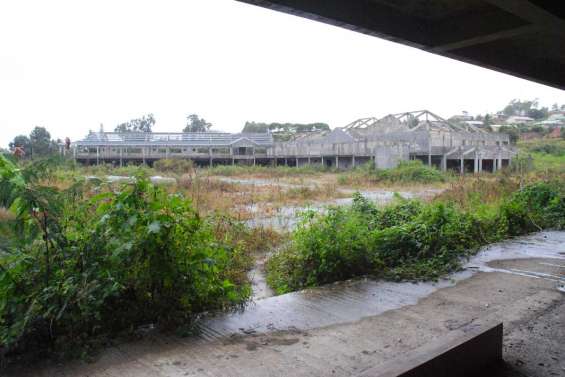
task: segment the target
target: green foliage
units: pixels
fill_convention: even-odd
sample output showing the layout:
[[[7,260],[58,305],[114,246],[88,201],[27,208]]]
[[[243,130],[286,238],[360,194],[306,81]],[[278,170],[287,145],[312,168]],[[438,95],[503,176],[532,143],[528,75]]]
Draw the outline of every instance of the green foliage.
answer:
[[[561,187],[564,182],[542,183],[527,186],[509,195],[499,204],[486,205],[482,203],[475,204],[466,210],[440,201],[428,204],[412,201],[401,201],[381,210],[359,195],[355,196],[353,205],[348,208],[333,208],[323,215],[307,214],[295,233],[289,246],[273,255],[267,263],[268,282],[277,292],[281,293],[362,275],[370,275],[391,279],[435,279],[460,267],[461,258],[469,255],[483,245],[509,237],[548,228],[564,229],[565,225],[565,193]]]
[[[204,219],[195,212],[190,202],[179,194],[170,194],[139,176],[134,184],[122,186],[119,191],[110,191],[100,187],[94,188],[97,194],[90,197],[84,183],[78,182],[66,190],[40,185],[46,169],[31,165],[21,170],[12,162],[0,156],[0,201],[13,212],[15,219],[9,222],[16,240],[0,249],[0,348],[9,353],[42,349],[73,352],[94,339],[122,331],[130,331],[141,325],[151,323],[167,328],[189,323],[196,314],[203,311],[229,308],[244,302],[251,292],[244,272],[249,268],[250,260],[239,239],[230,236],[233,226],[223,225],[222,219]]]
[[[193,133],[200,132],[205,132],[209,131],[212,126],[212,123],[207,122],[204,118],[200,118],[197,114],[192,114],[187,117],[187,124],[183,130],[183,132]]]
[[[13,150],[15,147],[19,147],[23,148],[26,158],[46,157],[51,155],[57,153],[58,149],[57,142],[51,139],[50,133],[43,127],[35,127],[31,132],[29,136],[21,135],[15,137],[13,141],[9,143],[9,147]]]
[[[294,135],[299,133],[323,131],[329,131],[330,129],[328,124],[324,123],[312,123],[308,124],[292,123],[273,123],[251,122],[246,122],[242,131],[245,133],[264,133],[271,132],[277,141],[288,141]]]
[[[507,116],[519,115],[520,116],[526,116],[530,117],[534,119],[542,119],[547,117],[549,111],[547,107],[539,108],[539,103],[538,99],[521,101],[523,100],[514,99],[503,109],[503,113]]]
[[[330,169],[321,165],[315,165],[298,167],[278,166],[276,167],[255,165],[257,166],[233,165],[218,165],[208,169],[208,173],[211,175],[226,176],[232,176],[249,174],[274,176],[278,177],[300,175],[307,175],[330,171]]]
[[[190,173],[194,173],[195,167],[193,161],[189,160],[181,159],[163,159],[156,161],[153,165],[154,170],[160,172],[180,174]]]
[[[543,153],[552,155],[557,156],[565,156],[565,144],[559,143],[542,143],[532,147],[530,150],[533,152]]]
[[[131,132],[152,132],[152,129],[156,122],[153,114],[149,114],[143,116],[140,118],[133,119],[127,122],[122,123],[116,126],[114,131],[122,133]]]
[[[363,165],[351,172],[343,173],[338,179],[338,183],[344,185],[358,183],[364,181],[375,183],[381,182],[392,183],[420,183],[425,184],[446,182],[449,178],[446,174],[433,167],[430,167],[417,160],[411,161],[401,161],[397,167],[390,169],[376,169],[373,163],[368,163]]]

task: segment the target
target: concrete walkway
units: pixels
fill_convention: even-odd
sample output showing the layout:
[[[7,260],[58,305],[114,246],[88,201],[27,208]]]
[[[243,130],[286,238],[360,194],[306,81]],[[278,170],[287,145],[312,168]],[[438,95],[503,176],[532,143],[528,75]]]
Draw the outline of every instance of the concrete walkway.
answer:
[[[438,284],[399,284],[364,281],[351,282],[315,290],[261,300],[244,312],[209,319],[202,324],[202,337],[194,339],[155,335],[138,342],[114,347],[104,352],[95,363],[74,362],[63,365],[35,365],[23,369],[6,371],[8,376],[90,377],[239,376],[354,376],[370,368],[402,355],[456,329],[470,328],[495,319],[505,322],[505,359],[507,363],[506,376],[565,376],[565,233],[548,232],[489,247],[471,261],[466,272],[455,275],[453,281],[444,281]]]

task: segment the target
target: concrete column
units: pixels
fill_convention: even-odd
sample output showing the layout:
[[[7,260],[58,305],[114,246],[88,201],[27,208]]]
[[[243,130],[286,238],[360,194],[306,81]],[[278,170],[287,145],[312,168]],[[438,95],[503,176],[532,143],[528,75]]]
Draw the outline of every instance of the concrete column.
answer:
[[[353,155],[352,156],[352,168],[355,168],[356,166],[356,158],[355,154]]]
[[[297,156],[296,161],[296,166],[294,167],[298,167],[299,158]]]
[[[335,160],[336,165],[336,169],[339,169],[339,156],[336,155]]]
[[[99,156],[100,158],[99,153],[99,147],[97,147],[96,150],[96,155],[97,165],[99,165]]]
[[[460,163],[460,174],[463,175],[464,173],[464,156],[461,156]]]
[[[478,161],[478,156],[477,152],[475,152],[474,159],[474,166],[473,171],[474,173],[478,173],[479,172]]]
[[[311,163],[311,158],[312,157],[308,156],[308,164],[310,167]]]
[[[288,160],[285,156],[285,166],[288,166]]]
[[[123,165],[123,149],[124,148],[120,147],[120,167],[124,166]]]
[[[441,170],[445,172],[447,169],[447,156],[448,155],[444,154],[442,156],[441,166]]]

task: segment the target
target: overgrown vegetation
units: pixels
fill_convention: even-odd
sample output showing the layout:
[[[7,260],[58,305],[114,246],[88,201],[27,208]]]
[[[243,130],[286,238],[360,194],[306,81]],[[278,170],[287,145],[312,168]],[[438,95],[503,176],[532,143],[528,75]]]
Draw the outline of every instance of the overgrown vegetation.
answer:
[[[169,194],[140,175],[133,184],[123,185],[117,189],[104,186],[91,187],[83,181],[78,181],[63,190],[48,184],[51,171],[48,167],[31,164],[22,169],[12,162],[0,155],[0,207],[9,208],[10,216],[4,215],[0,227],[3,242],[0,251],[0,352],[14,355],[21,351],[46,350],[72,353],[82,352],[98,340],[112,334],[133,331],[140,325],[153,324],[163,328],[175,328],[189,324],[195,315],[203,311],[230,308],[244,303],[251,293],[245,272],[251,267],[250,249],[265,246],[256,241],[257,234],[227,218],[214,217],[204,218],[194,210],[190,201],[178,193]]]
[[[226,176],[234,176],[249,175],[275,177],[283,177],[301,175],[307,175],[318,174],[331,171],[331,169],[320,165],[315,165],[298,167],[280,166],[275,167],[269,166],[263,166],[225,165],[219,165],[207,170],[209,175]]]
[[[341,185],[356,185],[382,183],[405,184],[422,183],[420,184],[440,183],[448,181],[448,175],[433,167],[430,167],[417,160],[411,161],[401,161],[397,167],[390,169],[376,169],[372,163],[365,164],[349,172],[343,173],[339,176],[338,181]]]
[[[355,196],[352,207],[333,208],[323,215],[310,213],[305,216],[288,247],[273,255],[267,263],[268,282],[278,293],[282,293],[363,275],[397,280],[435,279],[460,267],[461,258],[469,255],[483,245],[510,237],[548,228],[564,229],[565,225],[565,193],[562,180],[535,183],[513,192],[511,188],[495,190],[496,194],[490,203],[483,201],[480,196],[489,190],[470,192],[459,204],[448,197],[426,204],[415,201],[400,201],[381,210],[360,195]],[[505,187],[515,187],[509,181]]]

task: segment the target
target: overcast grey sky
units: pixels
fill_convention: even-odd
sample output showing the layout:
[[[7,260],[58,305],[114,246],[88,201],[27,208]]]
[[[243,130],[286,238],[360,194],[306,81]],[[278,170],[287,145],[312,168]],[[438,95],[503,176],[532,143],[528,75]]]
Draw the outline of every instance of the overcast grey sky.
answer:
[[[28,134],[35,125],[45,126],[56,137],[82,138],[90,129],[97,130],[102,122],[107,130],[112,130],[116,124],[147,113],[154,113],[157,120],[155,131],[182,131],[187,114],[197,113],[213,123],[216,130],[239,131],[245,121],[312,122],[327,122],[333,127],[344,125],[357,118],[427,108],[445,117],[467,110],[473,114],[497,111],[513,98],[538,99],[544,104],[565,103],[565,92],[430,54],[418,50],[331,26],[229,0],[102,0],[92,1],[70,0],[0,0],[0,145],[4,146],[18,134]]]

